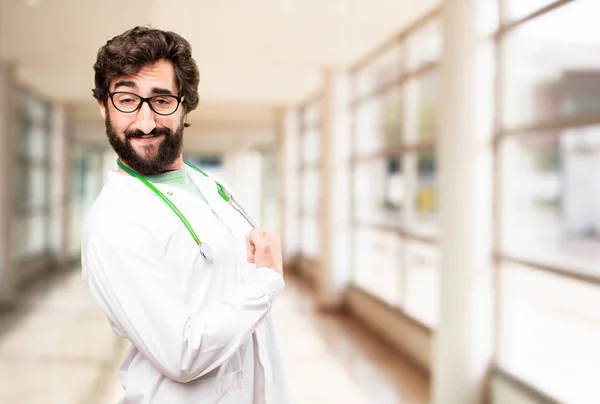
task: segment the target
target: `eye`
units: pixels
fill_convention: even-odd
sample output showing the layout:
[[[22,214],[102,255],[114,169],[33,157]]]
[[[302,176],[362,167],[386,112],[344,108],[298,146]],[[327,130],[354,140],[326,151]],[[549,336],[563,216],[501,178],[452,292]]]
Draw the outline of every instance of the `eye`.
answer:
[[[154,98],[152,102],[157,105],[162,106],[166,106],[173,102],[174,101],[170,98],[172,97],[156,97],[158,98]]]
[[[134,95],[126,94],[118,94],[116,98],[117,102],[124,105],[129,104],[137,103],[138,101],[137,97],[132,96]]]

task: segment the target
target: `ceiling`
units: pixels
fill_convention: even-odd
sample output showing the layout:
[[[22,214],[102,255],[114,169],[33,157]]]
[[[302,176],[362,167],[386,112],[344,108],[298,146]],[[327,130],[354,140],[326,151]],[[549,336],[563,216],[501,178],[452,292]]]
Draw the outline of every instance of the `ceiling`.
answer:
[[[432,7],[434,0],[117,0],[0,0],[0,58],[16,62],[19,79],[43,94],[59,101],[92,103],[93,65],[97,51],[107,40],[136,25],[146,25],[178,32],[189,40],[201,72],[200,96],[201,104],[234,105],[286,105],[299,102],[319,88],[322,68],[345,68]]]

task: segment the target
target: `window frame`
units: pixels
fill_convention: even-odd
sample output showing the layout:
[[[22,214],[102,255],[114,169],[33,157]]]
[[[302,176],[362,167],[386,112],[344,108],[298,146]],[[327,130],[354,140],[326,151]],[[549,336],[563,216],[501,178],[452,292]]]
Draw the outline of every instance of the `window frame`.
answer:
[[[417,158],[420,153],[436,153],[436,142],[414,140],[409,143],[406,139],[406,133],[402,132],[399,146],[381,146],[377,151],[356,155],[358,137],[357,120],[357,111],[363,103],[374,98],[384,99],[394,91],[399,91],[401,97],[405,97],[405,91],[410,84],[417,84],[418,80],[434,72],[439,72],[440,61],[428,61],[412,66],[408,48],[411,38],[441,18],[441,7],[437,6],[400,32],[382,44],[352,66],[349,71],[351,79],[350,94],[351,99],[350,104],[351,155],[349,160],[350,180],[351,250],[355,250],[358,230],[366,229],[393,233],[403,247],[403,252],[398,270],[400,279],[405,280],[408,272],[405,264],[407,255],[405,246],[412,242],[424,244],[428,248],[439,248],[438,236],[423,235],[409,228],[409,224],[401,220],[398,225],[363,223],[357,220],[356,214],[355,187],[354,179],[356,175],[356,170],[359,163],[374,162],[378,159],[394,158],[403,161],[407,155],[413,154]],[[389,52],[394,47],[399,47],[399,75],[393,79],[380,83],[365,94],[360,94],[356,84],[364,68],[368,68],[370,62],[377,61],[378,57]],[[431,333],[434,328],[425,321],[416,317],[405,310],[406,286],[404,282],[398,285],[399,295],[399,303],[393,305],[371,291],[366,290],[356,283],[357,273],[355,256],[351,252],[350,261],[351,285],[397,311],[403,316]],[[398,112],[405,116],[406,105],[402,105],[403,110]],[[405,209],[412,200],[407,198],[405,202]],[[415,118],[415,133],[418,129],[418,123]]]
[[[493,154],[493,174],[492,221],[492,263],[494,295],[492,375],[498,377],[535,398],[545,402],[554,402],[550,392],[543,391],[532,383],[500,366],[500,341],[502,325],[502,284],[501,280],[503,264],[516,264],[529,271],[535,271],[557,276],[600,287],[600,276],[593,275],[580,270],[562,265],[554,265],[527,258],[519,258],[503,252],[502,247],[503,233],[502,183],[504,179],[502,155],[502,147],[505,141],[510,138],[530,136],[533,132],[555,132],[600,124],[600,113],[576,116],[565,116],[512,126],[504,125],[505,69],[505,58],[504,39],[512,32],[526,23],[555,11],[561,7],[580,0],[556,0],[519,18],[509,21],[506,17],[506,0],[497,0],[498,12],[498,28],[492,35],[495,56],[494,60],[496,73],[494,87],[494,134],[492,142]]]

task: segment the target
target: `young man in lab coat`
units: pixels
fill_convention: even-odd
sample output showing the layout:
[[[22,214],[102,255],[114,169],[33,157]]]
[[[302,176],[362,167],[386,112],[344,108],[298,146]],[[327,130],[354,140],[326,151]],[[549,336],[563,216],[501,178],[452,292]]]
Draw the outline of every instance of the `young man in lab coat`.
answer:
[[[199,73],[188,42],[177,34],[138,26],[110,40],[99,50],[95,66],[95,87],[93,91],[106,125],[108,139],[119,158],[119,170],[110,174],[110,179],[95,202],[85,222],[82,239],[82,267],[83,279],[106,314],[115,333],[132,343],[120,366],[120,378],[125,390],[122,404],[207,404],[211,403],[284,404],[288,402],[284,385],[283,372],[272,329],[270,310],[275,299],[285,288],[279,237],[268,231],[252,228],[224,195],[214,179],[185,164],[182,155],[182,139],[187,116],[198,104]]]

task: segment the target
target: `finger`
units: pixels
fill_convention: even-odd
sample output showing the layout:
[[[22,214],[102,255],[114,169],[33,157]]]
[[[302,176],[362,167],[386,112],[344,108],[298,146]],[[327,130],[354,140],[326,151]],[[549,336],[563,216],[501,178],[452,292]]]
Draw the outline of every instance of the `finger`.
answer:
[[[267,230],[255,228],[251,230],[248,234],[248,236],[249,240],[254,242],[254,241],[267,238],[269,233]]]
[[[254,247],[250,247],[252,248],[247,249],[247,258],[248,262],[253,263],[254,263],[255,259],[255,252],[256,252]]]

